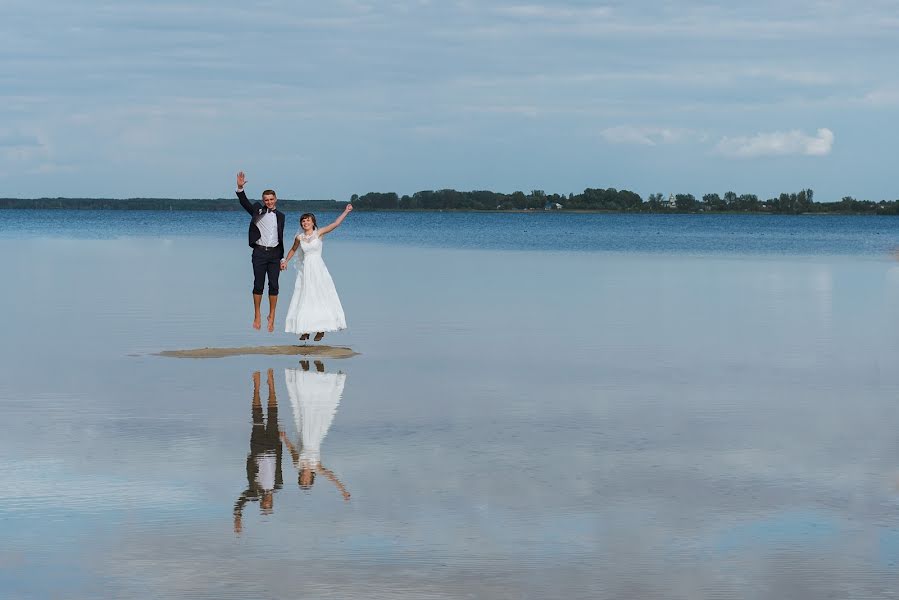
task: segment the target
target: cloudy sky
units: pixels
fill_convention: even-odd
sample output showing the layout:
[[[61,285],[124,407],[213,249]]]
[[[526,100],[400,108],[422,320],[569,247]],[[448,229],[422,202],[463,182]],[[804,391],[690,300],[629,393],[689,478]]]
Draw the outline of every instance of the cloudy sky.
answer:
[[[893,177],[894,143],[899,133],[899,78],[892,61],[899,53],[899,4],[891,0],[763,0],[747,3],[657,0],[590,2],[362,0],[235,2],[231,0],[5,1],[0,34],[0,180],[1,196],[218,197],[230,195],[236,170],[246,170],[252,193],[273,186],[283,198],[345,198],[370,191],[412,192],[438,188],[578,192],[587,187],[616,187],[641,193],[755,193],[764,198],[810,186],[822,202],[847,195],[874,200],[899,198]]]

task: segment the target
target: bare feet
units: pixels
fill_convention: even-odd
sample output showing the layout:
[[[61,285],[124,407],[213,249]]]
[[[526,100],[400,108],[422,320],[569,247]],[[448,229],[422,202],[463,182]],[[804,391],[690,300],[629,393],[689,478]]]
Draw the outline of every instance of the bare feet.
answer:
[[[324,332],[319,332],[315,335],[314,340],[315,341],[321,341],[325,335]]]
[[[299,338],[300,341],[307,341],[309,338],[309,334],[307,333],[303,333]]]
[[[274,315],[272,314],[270,315],[269,315],[267,319],[268,325],[268,331],[273,333],[274,329]]]
[[[259,330],[261,326],[261,312],[260,308],[261,304],[261,294],[253,294],[253,302],[254,314],[253,329]]]
[[[324,366],[321,360],[315,360],[314,363],[317,372],[322,373],[324,372]]]
[[[309,369],[309,361],[307,360],[300,360],[299,362],[301,367],[303,371],[308,371]]]

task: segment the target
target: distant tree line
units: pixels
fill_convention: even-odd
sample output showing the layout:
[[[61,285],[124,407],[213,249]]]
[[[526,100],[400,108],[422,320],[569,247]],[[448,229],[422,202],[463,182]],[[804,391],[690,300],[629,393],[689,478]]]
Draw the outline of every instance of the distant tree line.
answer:
[[[698,213],[703,212],[753,212],[779,214],[829,213],[899,214],[899,201],[861,201],[848,196],[837,202],[813,202],[814,190],[806,189],[793,193],[782,193],[777,197],[764,200],[753,194],[738,194],[730,190],[724,194],[710,193],[697,200],[692,194],[673,194],[666,196],[660,193],[650,194],[646,202],[638,193],[627,190],[588,188],[579,194],[548,194],[541,190],[533,190],[528,194],[518,191],[509,194],[487,191],[458,191],[451,189],[421,191],[413,194],[400,196],[394,192],[380,193],[372,192],[360,196],[355,194],[349,199],[355,208],[362,210],[586,210],[622,212]]]
[[[14,198],[0,198],[0,209],[58,209],[81,210],[153,210],[244,211],[236,198],[202,199],[133,198],[127,199],[84,198],[57,198],[20,199]],[[279,199],[278,204],[279,209],[292,212],[303,211],[338,211],[343,209],[346,203],[333,200],[293,200]]]
[[[899,201],[878,201],[860,200],[847,196],[836,202],[814,202],[814,190],[806,189],[793,193],[782,193],[777,197],[764,200],[753,194],[740,194],[730,191],[723,194],[709,193],[698,199],[691,194],[671,194],[651,193],[646,201],[637,193],[627,190],[588,188],[579,194],[548,194],[541,190],[533,190],[528,194],[518,191],[508,194],[482,190],[460,191],[449,189],[421,191],[401,196],[393,192],[381,193],[371,192],[361,196],[354,194],[350,200],[358,210],[469,210],[500,211],[543,210],[675,213],[758,213],[781,214],[826,213],[857,214],[899,214]],[[243,210],[235,199],[182,199],[148,198],[114,199],[90,198],[46,198],[30,199],[0,198],[0,209],[167,210],[230,211]],[[347,202],[332,200],[281,200],[278,207],[286,211],[341,211]]]

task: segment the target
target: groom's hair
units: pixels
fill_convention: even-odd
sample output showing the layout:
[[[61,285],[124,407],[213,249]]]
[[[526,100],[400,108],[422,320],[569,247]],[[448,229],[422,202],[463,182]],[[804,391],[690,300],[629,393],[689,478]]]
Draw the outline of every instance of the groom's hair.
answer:
[[[277,199],[277,196],[274,190],[268,189],[263,191],[262,196],[271,195],[276,197]]]

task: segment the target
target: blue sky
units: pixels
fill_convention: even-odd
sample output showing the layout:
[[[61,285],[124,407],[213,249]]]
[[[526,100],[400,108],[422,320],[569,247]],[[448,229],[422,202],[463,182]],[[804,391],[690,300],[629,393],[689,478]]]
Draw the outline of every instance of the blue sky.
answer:
[[[251,193],[273,186],[283,198],[347,198],[353,193],[451,188],[576,193],[587,187],[616,187],[641,193],[755,193],[764,198],[810,186],[822,202],[847,195],[874,200],[899,198],[893,176],[894,142],[899,135],[899,78],[892,64],[899,51],[899,4],[891,0],[849,1],[764,0],[748,3],[649,0],[640,2],[382,1],[116,1],[6,0],[0,34],[0,196],[217,197],[230,195],[236,170],[246,170]]]

